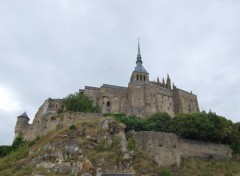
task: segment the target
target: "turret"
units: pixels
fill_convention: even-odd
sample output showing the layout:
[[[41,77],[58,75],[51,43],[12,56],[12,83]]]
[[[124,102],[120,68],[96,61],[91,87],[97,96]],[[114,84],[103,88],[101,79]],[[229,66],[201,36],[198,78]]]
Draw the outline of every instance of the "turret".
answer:
[[[171,81],[169,77],[169,74],[167,74],[167,77],[166,88],[171,89]]]
[[[163,77],[162,82],[164,88],[165,86],[165,81]]]
[[[25,131],[28,127],[29,123],[28,123],[30,119],[29,118],[26,112],[25,112],[17,117],[17,122],[15,128],[15,139],[18,135],[22,134],[23,136]]]

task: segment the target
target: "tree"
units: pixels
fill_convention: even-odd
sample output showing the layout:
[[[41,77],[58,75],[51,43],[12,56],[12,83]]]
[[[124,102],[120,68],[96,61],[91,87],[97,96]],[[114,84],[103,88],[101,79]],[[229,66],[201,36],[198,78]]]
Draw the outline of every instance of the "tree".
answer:
[[[76,93],[68,95],[67,97],[63,98],[63,104],[64,108],[68,111],[86,112],[99,112],[99,111],[98,107],[93,105],[93,100],[87,96],[83,94],[76,92]]]
[[[160,112],[152,114],[148,119],[147,117],[146,123],[147,127],[146,128],[150,131],[154,131],[169,132],[169,128],[171,120],[171,118],[168,113],[164,112]]]

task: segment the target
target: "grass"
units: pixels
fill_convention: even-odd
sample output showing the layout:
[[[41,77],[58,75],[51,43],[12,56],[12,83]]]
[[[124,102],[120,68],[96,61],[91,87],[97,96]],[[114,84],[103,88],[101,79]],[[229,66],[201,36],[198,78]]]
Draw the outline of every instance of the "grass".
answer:
[[[216,175],[221,176],[226,176],[231,175],[236,176],[240,176],[240,155],[234,155],[232,159],[226,160],[196,160],[198,159],[184,161],[182,162],[180,167],[179,170],[179,174],[182,176],[195,175],[210,176],[214,176]]]
[[[76,140],[83,151],[84,157],[88,159],[96,167],[103,158],[105,160],[100,162],[102,162],[110,167],[114,167],[120,165],[118,164],[124,161],[120,151],[121,145],[121,139],[113,135],[111,136],[112,144],[108,144],[103,136],[107,136],[106,131],[102,130],[99,125],[100,119],[97,119],[87,119],[78,124],[74,124],[74,127],[69,127],[65,129],[61,129],[49,133],[45,136],[36,138],[34,141],[25,143],[14,152],[5,157],[0,159],[0,175],[7,176],[21,176],[30,175],[34,172],[38,172],[48,176],[57,176],[58,174],[41,169],[37,169],[28,165],[28,163],[33,158],[46,153],[43,146],[56,140],[64,142],[66,138],[62,138],[62,136],[67,136],[67,138]],[[134,151],[135,160],[134,161],[133,167],[136,172],[135,176],[153,175],[160,176],[186,176],[190,175],[209,176],[215,175],[219,176],[224,175],[240,176],[240,155],[234,155],[233,159],[216,161],[200,160],[190,160],[182,161],[180,167],[174,166],[159,168],[153,160],[138,149],[134,140],[128,133],[127,136],[128,143],[126,148],[130,151]],[[94,148],[88,148],[89,145],[96,144],[96,141],[86,139],[86,136],[101,137]],[[32,154],[28,154],[30,149],[36,152]],[[120,167],[118,172],[123,172]]]

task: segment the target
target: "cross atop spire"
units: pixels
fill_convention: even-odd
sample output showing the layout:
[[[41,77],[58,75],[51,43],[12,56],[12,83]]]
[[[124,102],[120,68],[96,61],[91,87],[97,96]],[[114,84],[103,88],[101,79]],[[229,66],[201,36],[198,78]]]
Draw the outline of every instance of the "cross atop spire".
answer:
[[[137,59],[136,63],[141,63],[142,65],[142,62],[140,50],[139,37],[138,40],[138,50]]]

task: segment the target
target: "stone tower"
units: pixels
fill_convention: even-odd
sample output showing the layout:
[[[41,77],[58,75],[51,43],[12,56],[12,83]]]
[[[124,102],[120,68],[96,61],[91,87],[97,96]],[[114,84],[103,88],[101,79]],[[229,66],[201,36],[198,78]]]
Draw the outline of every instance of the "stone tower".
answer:
[[[15,128],[15,139],[18,135],[22,134],[25,134],[25,131],[28,129],[29,123],[28,123],[30,119],[29,118],[26,112],[24,112],[24,113],[18,116],[17,118],[17,122]]]
[[[137,57],[136,66],[131,76],[129,86],[129,106],[130,104],[129,111],[130,111],[129,114],[132,114],[141,116],[146,114],[145,105],[145,91],[147,86],[149,82],[149,74],[143,66],[142,63],[142,59],[140,51],[140,47],[139,40],[138,41],[138,52]]]

